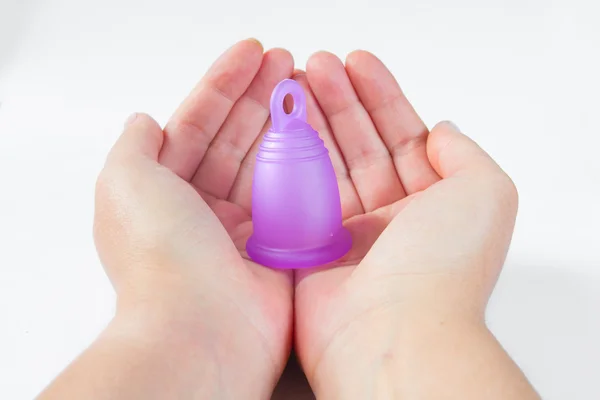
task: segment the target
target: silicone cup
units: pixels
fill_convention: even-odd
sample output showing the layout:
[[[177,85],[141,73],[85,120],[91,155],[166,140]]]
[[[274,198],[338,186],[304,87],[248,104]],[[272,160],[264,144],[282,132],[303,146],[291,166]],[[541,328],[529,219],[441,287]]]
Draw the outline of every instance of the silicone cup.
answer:
[[[338,259],[348,252],[352,244],[349,232],[343,227],[339,189],[328,151],[316,131],[307,123],[306,98],[301,86],[295,80],[287,79],[280,82],[273,91],[270,104],[272,127],[264,136],[257,155],[252,192],[252,203],[253,233],[246,245],[247,254],[259,264],[277,269],[303,268],[326,264]],[[284,98],[289,94],[293,97],[294,105],[292,112],[288,114],[283,110]]]

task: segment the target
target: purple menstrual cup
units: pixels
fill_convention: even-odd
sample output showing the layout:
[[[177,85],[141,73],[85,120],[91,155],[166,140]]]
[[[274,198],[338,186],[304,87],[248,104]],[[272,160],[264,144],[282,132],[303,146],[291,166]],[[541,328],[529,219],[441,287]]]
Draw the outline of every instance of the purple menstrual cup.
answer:
[[[315,130],[307,123],[306,98],[301,86],[295,80],[287,79],[280,82],[273,91],[270,104],[272,127],[264,136],[257,155],[253,181],[252,204],[253,232],[246,245],[247,254],[256,262],[269,267],[281,269],[302,268],[325,264],[340,258],[350,250],[352,242],[349,232],[342,226],[340,195],[334,170],[326,148]],[[293,97],[294,105],[292,112],[288,115],[284,110],[284,97],[289,94]]]

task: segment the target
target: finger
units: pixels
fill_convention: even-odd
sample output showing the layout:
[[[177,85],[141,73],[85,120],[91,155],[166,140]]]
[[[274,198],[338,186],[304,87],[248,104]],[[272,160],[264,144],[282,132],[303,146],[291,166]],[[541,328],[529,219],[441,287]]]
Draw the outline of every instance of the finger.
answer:
[[[252,187],[254,171],[254,167],[256,162],[256,158],[262,138],[271,127],[270,117],[261,130],[260,133],[245,157],[241,164],[228,198],[229,201],[240,206],[243,209],[251,216],[252,211]]]
[[[212,66],[197,86],[178,108],[165,128],[165,142],[159,158],[160,163],[169,168],[184,179],[188,180],[193,176],[211,141],[225,120],[231,109],[240,96],[245,92],[255,76],[261,64],[263,49],[261,44],[254,39],[247,39],[236,44],[225,52]]]
[[[222,200],[227,198],[240,168],[241,163],[264,126],[269,116],[269,103],[271,94],[276,85],[282,80],[291,77],[293,69],[293,56],[287,51],[282,49],[274,49],[269,51],[264,55],[260,69],[247,90],[234,105],[226,120],[210,145],[191,182],[200,189]]]
[[[349,54],[346,60],[346,69],[349,77],[363,105],[368,112],[387,148],[392,157],[398,175],[407,194],[411,194],[425,189],[440,179],[430,164],[426,152],[427,128],[405,96],[397,82],[386,66],[375,56],[365,51],[356,51]]]
[[[450,122],[446,121],[438,124],[433,128],[427,142],[427,155],[432,166],[439,176],[443,178],[448,178],[464,172],[478,174],[492,171],[503,172],[500,168],[487,153],[468,137],[462,134],[456,126]]]
[[[338,183],[342,205],[342,216],[344,220],[358,214],[365,213],[356,189],[350,176],[343,157],[329,126],[328,122],[312,92],[305,73],[295,75],[294,79],[303,87],[306,97],[308,122],[319,134],[329,152],[329,155],[332,162]]]
[[[111,150],[108,157],[109,160],[132,161],[145,158],[156,162],[163,144],[164,133],[158,123],[147,114],[135,113],[128,118],[123,132]]]
[[[307,65],[307,78],[318,102],[327,118],[362,203],[364,210],[368,212],[398,200],[405,195],[388,150],[382,141],[367,112],[360,102],[354,90],[342,63],[335,55],[324,52],[318,52],[310,58]]]
[[[472,140],[460,132],[456,125],[448,121],[437,124],[432,130],[427,141],[427,153],[431,164],[438,174],[445,180],[457,182],[461,180],[465,189],[459,189],[464,194],[474,189],[477,193],[472,196],[480,201],[487,196],[491,196],[487,202],[488,208],[495,208],[491,206],[494,202],[500,201],[502,209],[509,211],[510,218],[514,218],[518,203],[518,194],[515,185],[511,179],[487,153]]]

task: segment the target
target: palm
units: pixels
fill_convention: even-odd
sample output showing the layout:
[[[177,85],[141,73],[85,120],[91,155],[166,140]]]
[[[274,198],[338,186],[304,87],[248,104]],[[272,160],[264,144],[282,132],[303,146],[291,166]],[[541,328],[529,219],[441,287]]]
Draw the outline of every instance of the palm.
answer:
[[[358,51],[350,56],[345,67],[337,57],[328,53],[317,53],[309,61],[308,74],[295,77],[308,93],[307,102],[309,122],[320,134],[329,150],[338,179],[345,225],[353,236],[353,247],[350,253],[336,263],[351,268],[358,264],[397,213],[416,195],[439,179],[428,160],[425,149],[427,129],[404,96],[394,78],[383,64],[371,54]],[[315,270],[298,272],[301,277],[315,273]]]

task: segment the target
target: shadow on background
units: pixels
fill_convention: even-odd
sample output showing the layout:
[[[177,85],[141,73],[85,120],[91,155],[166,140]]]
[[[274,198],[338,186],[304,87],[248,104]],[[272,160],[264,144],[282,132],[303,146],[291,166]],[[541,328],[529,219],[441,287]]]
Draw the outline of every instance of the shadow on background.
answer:
[[[2,72],[16,52],[26,30],[29,22],[29,17],[34,11],[37,0],[1,0],[0,5],[0,73]]]
[[[597,373],[600,368],[600,277],[598,273],[600,266],[591,266],[586,271],[579,268],[561,267],[540,267],[515,263],[506,266],[488,307],[488,324],[502,344],[523,370],[544,399],[570,399],[600,398],[600,389],[597,385]]]

